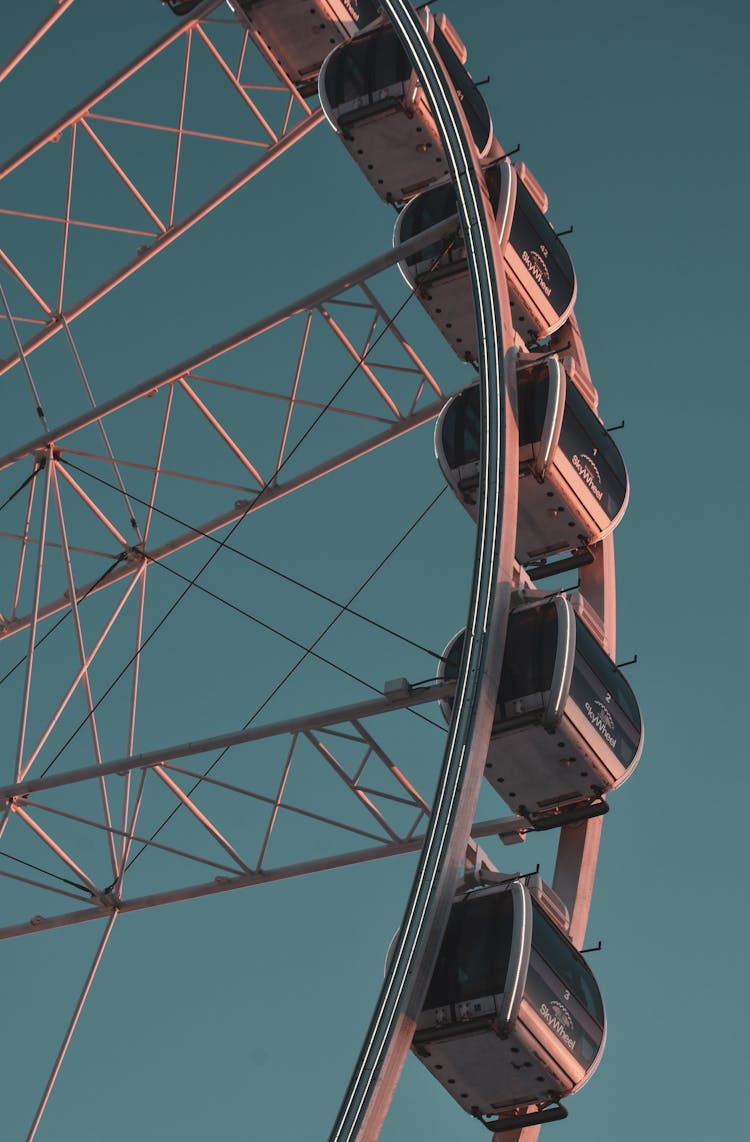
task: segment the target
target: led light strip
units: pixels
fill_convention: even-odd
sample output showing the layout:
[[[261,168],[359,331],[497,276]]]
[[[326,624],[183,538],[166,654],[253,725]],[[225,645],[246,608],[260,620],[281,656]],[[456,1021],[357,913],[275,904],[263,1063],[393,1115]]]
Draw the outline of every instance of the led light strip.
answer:
[[[331,1142],[348,1142],[376,1138],[409,1045],[399,1033],[399,1021],[413,1013],[415,987],[429,980],[417,978],[427,945],[441,936],[454,890],[455,864],[467,839],[454,827],[465,803],[462,798],[475,731],[479,708],[489,706],[486,733],[488,743],[497,684],[485,676],[490,636],[497,634],[504,640],[510,594],[508,589],[496,604],[504,491],[500,465],[505,390],[501,364],[502,326],[494,261],[490,251],[491,234],[466,132],[454,109],[455,95],[435,60],[434,51],[415,12],[405,0],[380,0],[417,72],[439,128],[452,173],[465,237],[479,332],[483,419],[482,473],[473,584],[462,665],[457,682],[451,724],[429,828],[393,956],[359,1059],[330,1137]],[[504,549],[515,544],[516,510],[512,510],[503,537]]]
[[[515,1017],[518,1004],[520,1000],[519,991],[523,975],[525,983],[525,973],[524,969],[527,965],[528,957],[523,954],[527,943],[527,931],[529,923],[529,903],[527,886],[521,885],[521,893],[514,895],[514,904],[520,894],[520,917],[515,920],[517,924],[520,919],[519,930],[519,939],[518,943],[519,951],[516,962],[516,970],[509,997],[507,1001],[507,1019],[509,1023]]]

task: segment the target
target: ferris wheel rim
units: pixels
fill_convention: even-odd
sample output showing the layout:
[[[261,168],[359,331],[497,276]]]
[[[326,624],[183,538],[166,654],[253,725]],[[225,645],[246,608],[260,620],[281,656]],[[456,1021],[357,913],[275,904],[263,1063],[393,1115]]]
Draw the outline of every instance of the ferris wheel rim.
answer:
[[[35,455],[47,450],[50,463],[40,468],[40,472],[44,472],[42,479],[46,482],[52,495],[53,491],[51,482],[53,470],[53,466],[51,462],[54,458],[50,445],[50,441],[58,438],[59,434],[53,427],[50,431],[44,433],[45,441],[30,441],[29,446],[24,450],[26,460],[33,460]],[[101,918],[109,920],[106,934],[107,938],[111,927],[112,918],[118,914],[115,910],[108,918],[104,913]],[[39,917],[33,917],[33,925],[36,929],[43,930],[44,926],[38,922]],[[9,461],[22,458],[13,456],[8,457]],[[395,255],[388,254],[388,259],[392,259]],[[437,407],[431,415],[437,415]]]
[[[513,381],[508,379],[505,334],[511,328],[504,279],[497,272],[494,231],[488,202],[481,196],[478,155],[460,108],[460,103],[418,18],[406,0],[379,0],[426,92],[441,135],[458,200],[459,216],[467,243],[470,278],[481,349],[479,381],[482,435],[476,548],[466,636],[439,783],[427,833],[400,932],[389,959],[385,981],[357,1063],[330,1136],[331,1142],[374,1139],[378,1136],[412,1037],[398,1022],[415,1018],[429,980],[454,891],[456,875],[475,809],[491,729],[509,610],[514,560],[517,489],[517,445],[508,422]]]

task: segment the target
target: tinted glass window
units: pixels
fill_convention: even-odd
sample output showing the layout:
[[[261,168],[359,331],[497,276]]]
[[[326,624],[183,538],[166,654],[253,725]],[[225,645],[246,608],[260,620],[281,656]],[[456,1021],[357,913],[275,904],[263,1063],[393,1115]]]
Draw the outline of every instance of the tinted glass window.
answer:
[[[498,707],[513,699],[549,691],[551,685],[557,651],[558,629],[557,615],[554,603],[510,614],[498,698]],[[450,680],[457,678],[464,641],[463,631],[450,649],[445,662],[445,679]]]
[[[566,990],[572,994],[601,1027],[605,1018],[600,992],[588,965],[580,954],[534,902],[533,907],[533,920],[532,947],[538,952],[564,985]]]
[[[423,1006],[427,1010],[450,1005],[453,1001],[455,990],[455,963],[457,943],[460,933],[462,904],[453,904],[448,923],[436,964]]]
[[[336,53],[330,60],[324,74],[325,92],[328,100],[334,108],[360,97],[367,88],[367,79],[369,68],[369,48],[370,36],[354,41]]]
[[[442,425],[442,445],[448,465],[453,469],[479,460],[480,402],[479,385],[474,385],[459,394],[451,400]]]
[[[400,228],[400,238],[402,242],[453,216],[457,216],[458,210],[453,182],[449,182],[424,191],[405,208]],[[500,163],[494,163],[485,169],[484,174],[493,213],[497,217],[501,192]],[[445,237],[406,259],[406,264],[412,266],[430,259],[436,260],[441,255],[441,248],[446,241]],[[446,239],[450,244],[445,256],[447,260],[453,262],[465,259],[465,244],[461,232],[454,239]]]
[[[377,90],[406,82],[410,77],[412,70],[411,64],[396,34],[389,28],[385,28],[371,37],[371,70],[370,74],[371,84],[369,90]]]
[[[439,28],[435,25],[433,39],[434,45],[444,63],[452,83],[462,104],[462,108],[475,143],[480,151],[484,150],[490,137],[491,121],[488,109],[479,91],[466,70],[458,59]]]
[[[468,898],[456,950],[456,1003],[504,992],[508,969],[513,923],[513,901],[510,891],[491,896]]]
[[[576,618],[576,654],[582,656],[602,680],[606,682],[608,691],[612,693],[614,699],[634,724],[640,725],[640,711],[632,690],[624,676],[618,669],[580,619]]]
[[[454,189],[451,182],[427,190],[415,198],[403,212],[400,229],[400,241],[404,242],[434,225],[457,214],[457,207]],[[446,236],[420,250],[406,259],[406,264],[412,266],[429,261],[436,261],[451,240]],[[462,238],[454,246],[450,253],[454,254],[457,245],[464,257]]]
[[[441,442],[448,466],[453,469],[479,460],[480,411],[480,391],[478,385],[473,385],[452,399],[443,421]],[[543,366],[520,378],[518,384],[519,446],[537,443],[541,439],[549,396],[549,375],[547,367]]]
[[[202,2],[202,0],[167,0],[170,10],[175,14],[179,16],[188,14]]]
[[[405,82],[412,72],[408,59],[392,29],[386,28],[354,40],[332,56],[325,72],[325,91],[331,106],[335,108],[381,89]]]
[[[549,396],[549,371],[547,366],[542,366],[530,373],[525,373],[518,379],[519,442],[521,446],[537,443],[541,440]]]
[[[445,660],[445,678],[450,681],[457,679],[464,642],[465,632],[462,632],[451,645],[449,652]]]
[[[558,624],[554,602],[510,615],[499,690],[498,704],[501,704],[524,696],[548,691],[551,686],[557,649]]]
[[[625,500],[627,479],[624,462],[613,440],[573,383],[567,381],[565,409],[560,436],[559,447],[609,517],[614,519]]]
[[[571,260],[564,246],[520,179],[516,183],[516,203],[509,240],[510,244],[527,269],[537,287],[558,315],[562,315],[570,304],[574,294],[575,276]]]
[[[356,26],[360,29],[365,27],[375,20],[380,14],[380,10],[376,0],[360,0],[356,6],[358,13],[356,20]]]
[[[426,1009],[503,993],[508,970],[513,922],[513,903],[510,891],[488,896],[470,896],[453,905],[447,930],[424,1005]]]
[[[604,1011],[599,990],[587,964],[576,950],[534,902],[533,913],[532,947],[524,997],[557,1037],[563,1047],[587,1069],[593,1064],[603,1038]]]
[[[626,767],[636,755],[641,738],[641,716],[633,691],[624,677],[580,619],[576,618],[576,651],[570,691],[571,698],[585,714],[622,763]]]

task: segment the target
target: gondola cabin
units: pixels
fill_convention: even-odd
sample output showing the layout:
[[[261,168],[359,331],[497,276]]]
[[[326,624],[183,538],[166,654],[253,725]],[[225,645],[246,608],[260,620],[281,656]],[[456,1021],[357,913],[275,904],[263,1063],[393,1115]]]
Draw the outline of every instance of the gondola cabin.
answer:
[[[469,892],[455,900],[412,1044],[414,1053],[460,1105],[496,1133],[566,1116],[558,1101],[579,1089],[595,1070],[604,1048],[606,1029],[604,1008],[599,988],[589,966],[564,933],[556,917],[543,906],[547,892],[534,891],[519,880],[507,884]]]
[[[334,48],[358,35],[365,28],[381,17],[381,11],[374,0],[287,0],[228,0],[239,21],[258,34],[292,81],[306,90],[309,85],[313,91],[323,61]]]
[[[503,255],[514,327],[523,343],[529,345],[545,338],[564,324],[573,307],[576,294],[576,279],[571,259],[542,210],[547,198],[526,167],[514,168],[507,157],[490,163],[483,172],[495,221],[497,241]],[[478,353],[474,306],[463,238],[460,232],[453,244],[431,244],[399,264],[404,276],[460,358],[476,361]],[[395,246],[454,216],[459,229],[455,192],[450,182],[425,190],[407,204],[396,222],[394,242]]]
[[[386,201],[400,202],[447,175],[448,170],[438,126],[408,57],[391,25],[383,25],[334,50],[322,66],[319,81],[320,100],[327,117],[375,190]],[[423,8],[419,15],[456,89],[474,142],[481,157],[487,154],[493,142],[491,118],[483,98],[465,68],[466,50],[447,18]]]
[[[567,376],[558,358],[550,357],[518,373],[519,467],[519,500],[516,557],[525,566],[560,552],[580,549],[598,541],[614,529],[624,514],[630,493],[627,472],[619,450],[592,408]],[[477,382],[455,394],[445,405],[435,427],[435,452],[444,477],[462,504],[475,517],[478,494],[480,412]]]
[[[602,796],[623,783],[635,768],[642,749],[643,731],[639,706],[627,681],[564,596],[547,597],[514,607],[509,620],[495,716],[484,775],[513,811],[527,818],[536,828],[549,828],[602,812]],[[465,636],[462,630],[447,646],[438,672],[442,681],[457,678]],[[441,703],[446,720],[450,719],[452,704],[449,698]]]
[[[393,240],[395,246],[416,237],[433,226],[454,217],[456,222],[456,234],[431,243],[398,264],[407,282],[454,350],[462,359],[476,360],[478,356],[474,300],[468,271],[463,234],[459,227],[455,194],[452,182],[448,181],[424,191],[410,201],[397,217]],[[484,172],[500,245],[504,245],[515,198],[516,181],[512,165],[507,158],[490,165]]]

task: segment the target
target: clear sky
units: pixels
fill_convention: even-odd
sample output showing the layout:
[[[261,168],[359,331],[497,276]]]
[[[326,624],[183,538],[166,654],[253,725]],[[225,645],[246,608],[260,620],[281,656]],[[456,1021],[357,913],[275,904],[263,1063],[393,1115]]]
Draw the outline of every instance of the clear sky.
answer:
[[[561,1141],[737,1137],[747,1005],[743,990],[748,926],[738,915],[745,894],[746,716],[745,516],[747,365],[742,336],[749,250],[738,199],[749,172],[745,140],[747,9],[739,0],[568,4],[446,0],[443,6],[463,37],[502,142],[520,153],[546,190],[555,226],[576,228],[567,241],[578,275],[578,316],[605,424],[626,423],[617,438],[630,472],[631,504],[617,533],[618,659],[639,658],[627,671],[647,723],[645,753],[631,781],[610,799],[589,932],[610,1026],[605,1057],[592,1082],[569,1103],[570,1119],[542,1132]],[[399,858],[119,919],[38,1136],[42,1142],[221,1139],[316,1142],[326,1136],[364,1033],[415,860]],[[120,392],[388,248],[393,221],[325,124],[72,327],[96,398]],[[236,545],[340,600],[349,597],[442,488],[429,426],[241,525]],[[137,750],[242,725],[292,663],[297,652],[214,600],[192,594],[146,650]],[[114,5],[79,0],[0,88],[2,161],[177,21],[154,0]],[[3,1139],[23,1139],[101,931],[93,924],[1,944],[4,992]],[[446,492],[358,600],[363,612],[439,652],[464,619],[473,536],[470,520]],[[332,615],[331,608],[223,551],[205,576],[206,586],[306,643]],[[410,1057],[382,1138],[460,1142],[485,1135]],[[431,677],[435,659],[347,618],[327,637],[320,652],[376,685],[393,676]],[[327,666],[308,662],[262,713],[269,720],[368,697],[371,691]],[[275,332],[231,360],[222,378],[284,392],[301,333],[301,325]],[[64,141],[0,187],[0,208],[54,214],[64,195]],[[247,473],[229,475],[205,426],[183,401],[175,410],[168,466],[251,487]],[[60,230],[0,214],[0,247],[54,294]],[[110,115],[175,124],[180,52],[112,101]],[[50,424],[84,407],[80,382],[61,338],[29,359]],[[359,439],[383,408],[364,385],[345,396],[358,419],[328,413],[288,470],[296,470]],[[247,115],[197,55],[186,121],[196,131],[247,132]],[[272,470],[279,411],[224,389],[216,405],[266,473]],[[382,732],[405,769],[430,793],[445,735],[405,714]],[[248,161],[246,148],[192,140],[179,207],[194,205]],[[135,234],[105,238],[91,230],[77,236],[67,301],[134,253]],[[111,419],[114,452],[132,459],[155,452],[164,394]],[[144,229],[143,217],[97,169],[90,153],[91,182],[73,186],[82,216]],[[164,196],[168,169],[156,144],[108,125],[100,132],[155,197]],[[39,431],[23,373],[18,367],[2,378],[1,453]],[[472,379],[413,306],[399,320],[446,391]],[[190,522],[202,520],[243,494],[174,480],[164,482],[162,505]],[[305,392],[323,402],[346,377],[351,362],[320,335]],[[63,628],[39,653],[39,686],[56,692],[76,653]],[[550,837],[511,849],[486,845],[497,865],[552,874]],[[98,718],[106,757],[126,753],[127,693],[115,690]],[[3,12],[2,57],[47,13],[52,0],[28,0]],[[288,795],[321,812],[339,796],[311,758]],[[2,782],[12,780],[20,688],[19,671],[0,692],[6,754]],[[6,879],[0,886],[4,924],[52,907]],[[318,849],[314,827],[296,823],[280,839],[279,860],[305,859]],[[148,630],[180,592],[180,583],[152,570]],[[97,694],[127,660],[128,632],[98,664]],[[223,818],[238,844],[258,815],[240,806]],[[150,832],[173,803],[154,793],[140,826]],[[3,641],[2,674],[27,649],[21,636]],[[129,888],[138,895],[152,886],[146,858],[134,866]],[[404,291],[394,274],[375,283],[388,302],[400,305]],[[0,847],[57,869],[38,849],[17,849],[10,827]],[[74,703],[49,749],[62,745],[84,709]],[[7,545],[0,578],[6,596],[16,569]],[[192,549],[173,562],[188,577],[201,565]],[[71,766],[91,761],[91,742],[81,734]],[[29,470],[3,474],[0,503]],[[129,468],[133,494],[148,499],[148,480]],[[92,631],[107,612],[100,595],[90,601]],[[485,794],[482,815],[503,816],[503,804]],[[105,564],[80,554],[81,580]],[[19,526],[20,498],[2,522],[10,532]],[[299,412],[289,438],[298,439],[311,414]],[[186,827],[176,823],[168,843],[189,843]],[[6,322],[1,323],[0,357],[12,351]],[[95,550],[116,550],[93,529]],[[50,584],[63,565],[50,555]],[[21,296],[3,272],[11,303]]]

